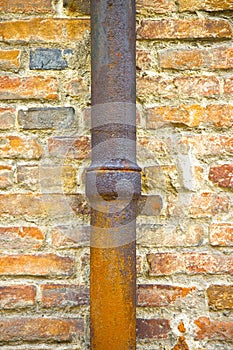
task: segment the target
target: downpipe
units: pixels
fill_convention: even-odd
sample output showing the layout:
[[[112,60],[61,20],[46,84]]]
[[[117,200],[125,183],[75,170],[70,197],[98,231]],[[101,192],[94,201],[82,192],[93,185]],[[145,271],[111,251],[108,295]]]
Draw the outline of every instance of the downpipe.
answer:
[[[91,208],[90,286],[90,322],[91,350],[136,350],[136,219],[141,189],[141,182],[140,169],[136,162],[136,65],[135,61],[136,41],[135,26],[136,22],[135,13],[135,0],[91,0],[92,87],[91,98],[92,102],[91,121],[92,147],[92,162],[86,173],[86,192]]]

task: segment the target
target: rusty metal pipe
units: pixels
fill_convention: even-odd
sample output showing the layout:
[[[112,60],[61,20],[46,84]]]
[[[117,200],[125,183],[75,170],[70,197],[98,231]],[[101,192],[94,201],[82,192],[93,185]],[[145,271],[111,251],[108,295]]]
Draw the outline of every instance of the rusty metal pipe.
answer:
[[[132,350],[136,348],[136,232],[137,202],[140,196],[141,183],[140,170],[136,163],[136,97],[135,46],[136,42],[135,31],[135,0],[91,0],[92,66],[92,163],[87,170],[86,183],[86,193],[91,206],[91,228],[90,306],[91,350]]]

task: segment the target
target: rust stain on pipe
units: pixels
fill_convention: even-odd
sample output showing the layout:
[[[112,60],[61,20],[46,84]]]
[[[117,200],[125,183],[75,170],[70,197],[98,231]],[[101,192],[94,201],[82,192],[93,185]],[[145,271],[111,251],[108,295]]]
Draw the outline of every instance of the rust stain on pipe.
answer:
[[[91,206],[91,269],[90,273],[91,333],[91,350],[132,350],[136,348],[136,218],[141,186],[140,169],[136,163],[136,93],[135,48],[136,41],[135,28],[135,0],[91,0],[92,57],[92,164],[87,170],[86,185],[86,193]]]

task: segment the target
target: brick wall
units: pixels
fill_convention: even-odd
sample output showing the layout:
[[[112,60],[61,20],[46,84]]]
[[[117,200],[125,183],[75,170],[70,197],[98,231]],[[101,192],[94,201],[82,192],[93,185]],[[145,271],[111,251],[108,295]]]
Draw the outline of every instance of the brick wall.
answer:
[[[233,199],[232,195],[233,181],[233,53],[232,0],[137,0],[138,28],[137,56],[138,92],[138,161],[143,170],[142,179],[144,206],[138,218],[138,255],[137,259],[138,281],[138,349],[169,350],[230,350],[233,345],[233,253]],[[89,208],[84,195],[84,170],[89,165],[90,151],[90,26],[88,1],[72,0],[2,1],[0,3],[0,134],[0,314],[0,345],[3,350],[69,350],[88,349],[88,334]]]

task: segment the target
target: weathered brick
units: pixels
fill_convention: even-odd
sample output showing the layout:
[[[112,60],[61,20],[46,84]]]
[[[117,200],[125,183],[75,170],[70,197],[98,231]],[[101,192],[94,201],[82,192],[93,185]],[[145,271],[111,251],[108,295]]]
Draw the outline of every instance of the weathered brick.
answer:
[[[0,22],[0,41],[9,42],[17,41],[21,43],[24,42],[61,42],[74,41],[81,40],[86,32],[90,29],[90,21],[85,19],[67,19],[63,18],[58,19],[50,18],[45,19],[43,18],[35,18],[27,20],[20,20],[8,21]]]
[[[220,96],[220,83],[218,77],[212,76],[178,76],[174,78],[169,77],[157,76],[149,77],[145,76],[137,79],[137,85],[138,89],[137,93],[138,97],[147,100],[149,95],[156,97],[161,97],[166,99],[183,98],[194,98],[205,97],[212,98]]]
[[[47,284],[45,285],[41,285],[41,302],[43,307],[50,308],[56,307],[60,308],[69,307],[74,307],[82,305],[89,305],[89,290],[84,286],[73,285],[63,284]]]
[[[205,156],[211,157],[218,156],[226,154],[227,155],[231,155],[233,152],[233,137],[229,136],[222,136],[218,134],[214,134],[210,135],[198,135],[185,137],[181,139],[179,146],[182,153],[187,154],[191,150],[194,154],[199,155],[202,157]]]
[[[196,339],[203,340],[201,339],[219,340],[232,341],[233,339],[233,322],[231,321],[211,320],[210,318],[202,316],[196,320],[195,319],[195,323],[198,328],[197,329],[196,335]]]
[[[205,111],[203,123],[211,125],[214,125],[215,127],[228,128],[232,126],[233,124],[233,106],[230,104],[220,104],[214,105],[207,105]]]
[[[229,104],[208,105],[205,107],[201,105],[197,104],[193,104],[187,105],[182,104],[174,107],[172,106],[165,106],[161,105],[152,107],[147,110],[147,128],[153,129],[161,127],[165,125],[174,124],[183,124],[192,127],[197,127],[205,125],[213,126],[219,128],[227,128],[233,126],[233,106]]]
[[[223,82],[224,94],[228,97],[230,97],[233,93],[233,77],[231,76],[226,77],[228,78],[224,78]]]
[[[66,59],[63,55],[64,55],[64,53],[61,49],[51,48],[38,48],[40,49],[30,50],[30,69],[33,70],[60,70],[64,69],[68,67],[68,63]]]
[[[29,307],[35,305],[36,301],[36,288],[35,286],[25,285],[13,285],[9,286],[0,286],[0,308],[3,309],[7,309],[24,308]]]
[[[197,10],[214,11],[229,10],[233,10],[233,5],[231,0],[178,0],[180,12],[181,11],[195,11]]]
[[[168,275],[184,273],[189,275],[202,274],[233,274],[233,257],[220,254],[200,253],[157,253],[153,254],[149,254],[147,257],[149,265],[149,274],[152,276]]]
[[[22,165],[17,167],[17,183],[22,187],[34,191],[42,191],[42,193],[76,193],[77,181],[76,177],[77,177],[76,171],[74,167],[70,165],[39,165]]]
[[[7,216],[11,216],[35,218],[39,216],[44,217],[49,217],[55,219],[59,217],[67,217],[72,214],[81,215],[89,215],[89,207],[86,201],[84,196],[81,194],[69,195],[65,196],[64,194],[50,194],[50,193],[42,195],[34,194],[23,194],[19,193],[17,194],[0,194],[0,216],[3,217]]]
[[[225,20],[211,19],[186,19],[188,20],[180,19],[165,19],[163,20],[143,20],[139,28],[138,33],[139,37],[143,39],[185,39],[190,38],[192,39],[197,38],[201,39],[218,38],[232,38],[232,28],[229,22]]]
[[[11,186],[12,186],[14,181],[13,177],[14,173],[13,171],[13,167],[9,165],[0,165],[0,189],[6,189]]]
[[[12,342],[16,341],[31,342],[48,342],[70,342],[79,336],[83,335],[84,330],[83,319],[74,318],[59,318],[37,317],[34,318],[30,317],[13,317],[9,318],[0,318],[0,342]]]
[[[220,187],[227,188],[232,188],[233,186],[233,164],[224,164],[216,166],[212,166],[210,167],[209,176],[209,180],[216,184]]]
[[[163,202],[161,196],[159,195],[150,195],[146,196],[141,196],[139,204],[139,214],[149,216],[154,216],[159,215],[161,211],[163,206]]]
[[[229,210],[229,198],[227,195],[223,194],[219,194],[213,193],[205,192],[200,195],[193,195],[191,200],[191,204],[189,209],[191,217],[211,217],[217,214],[223,213],[227,213]]]
[[[233,246],[233,224],[229,223],[217,223],[215,224],[211,224],[209,230],[209,240],[211,245],[216,246]]]
[[[20,50],[0,50],[0,70],[5,71],[12,70],[17,71],[20,67]]]
[[[38,159],[41,157],[42,153],[42,148],[36,138],[23,138],[19,136],[1,136],[0,139],[0,156],[3,158],[10,158],[31,159]]]
[[[203,50],[199,49],[188,49],[184,48],[180,49],[181,48],[177,49],[166,49],[159,51],[158,56],[159,60],[159,64],[161,68],[170,69],[178,69],[182,70],[189,69],[198,69],[204,66],[204,57]]]
[[[210,308],[215,310],[232,309],[233,309],[233,285],[211,285],[207,290],[208,299],[208,303]]]
[[[173,0],[137,0],[136,2],[137,10],[142,13],[146,11],[158,13],[163,13],[172,12],[176,10],[175,1]]]
[[[136,65],[140,70],[144,70],[149,68],[150,67],[151,67],[152,62],[152,58],[150,53],[149,50],[145,50],[139,49],[136,52]]]
[[[157,318],[159,319],[137,319],[137,337],[140,339],[167,339],[170,331],[170,324],[168,320],[164,319],[161,319]]]
[[[71,82],[70,80],[66,86],[66,91],[69,96],[75,97],[84,96],[82,95],[88,93],[89,89],[86,82],[85,81],[82,77],[80,77],[76,79],[72,79]]]
[[[72,158],[82,160],[88,158],[90,153],[90,138],[86,136],[82,136],[78,137],[52,137],[48,139],[48,149],[51,156],[61,158],[67,158],[65,157]]]
[[[70,225],[72,226],[65,225],[61,225],[63,226],[57,226],[53,228],[52,233],[52,243],[53,247],[58,248],[76,248],[84,246],[89,246],[90,242],[90,227],[88,226],[78,226]]]
[[[159,52],[159,63],[161,68],[168,69],[172,69],[183,70],[187,69],[194,70],[198,69],[205,68],[209,70],[222,69],[233,69],[233,47],[220,46],[207,49],[189,49],[185,48],[171,49],[164,49]]]
[[[53,254],[47,254],[33,255],[26,254],[22,255],[0,255],[0,275],[5,276],[43,276],[51,277],[56,276],[71,276],[74,272],[74,258],[60,256]]]
[[[1,250],[8,249],[36,249],[40,248],[43,244],[45,239],[45,235],[44,234],[39,228],[35,227],[24,227],[20,226],[22,227],[0,227],[0,248]]]
[[[70,107],[52,107],[48,108],[30,108],[27,110],[20,110],[18,113],[18,123],[21,128],[26,129],[54,129],[58,132],[59,130],[70,129],[77,127],[77,123],[75,117],[75,112],[74,108]]]
[[[14,100],[23,99],[27,100],[30,99],[34,99],[53,100],[58,98],[58,83],[56,78],[52,77],[47,77],[47,78],[40,76],[24,77],[20,77],[0,76],[0,100],[7,100],[11,99]]]
[[[90,13],[90,0],[63,0],[63,4],[64,8],[68,10],[68,13],[73,13],[75,12],[80,14],[89,15]]]
[[[175,1],[173,0],[138,0],[136,3],[136,7],[138,12],[142,12],[143,13],[146,11],[158,13],[165,13],[175,11],[176,7],[175,6]],[[66,10],[67,8],[69,14],[70,13],[74,13],[74,12],[82,14],[89,15],[90,13],[90,0],[63,0],[63,4]]]
[[[198,246],[202,243],[204,235],[203,227],[197,224],[191,224],[186,226],[182,228],[178,225],[170,226],[166,225],[168,226],[154,225],[145,224],[140,226],[138,229],[138,236],[137,243],[142,246],[171,247],[179,247]]]
[[[187,295],[191,294],[196,289],[195,287],[189,288],[175,286],[167,285],[153,285],[139,285],[137,291],[137,305],[145,307],[156,307],[167,306],[171,304],[174,304],[176,300],[185,299]]]
[[[34,191],[38,191],[40,189],[39,180],[39,166],[37,165],[19,165],[17,168],[17,172],[16,181],[19,186],[24,188],[28,190]]]
[[[51,0],[34,0],[33,3],[27,1],[9,0],[1,0],[0,7],[0,12],[9,13],[49,13],[53,12],[52,4]]]
[[[204,111],[204,107],[197,105],[181,105],[177,107],[163,106],[157,106],[149,109],[147,119],[147,128],[151,129],[158,128],[167,124],[184,124],[190,126],[195,126],[199,125],[203,117]]]
[[[10,215],[17,216],[30,216],[35,217],[39,215],[45,215],[45,209],[43,206],[42,199],[41,201],[41,196],[37,195],[27,194],[0,194],[0,216]]]
[[[15,116],[16,112],[15,109],[11,108],[0,108],[0,130],[7,130],[13,128],[15,123]]]

